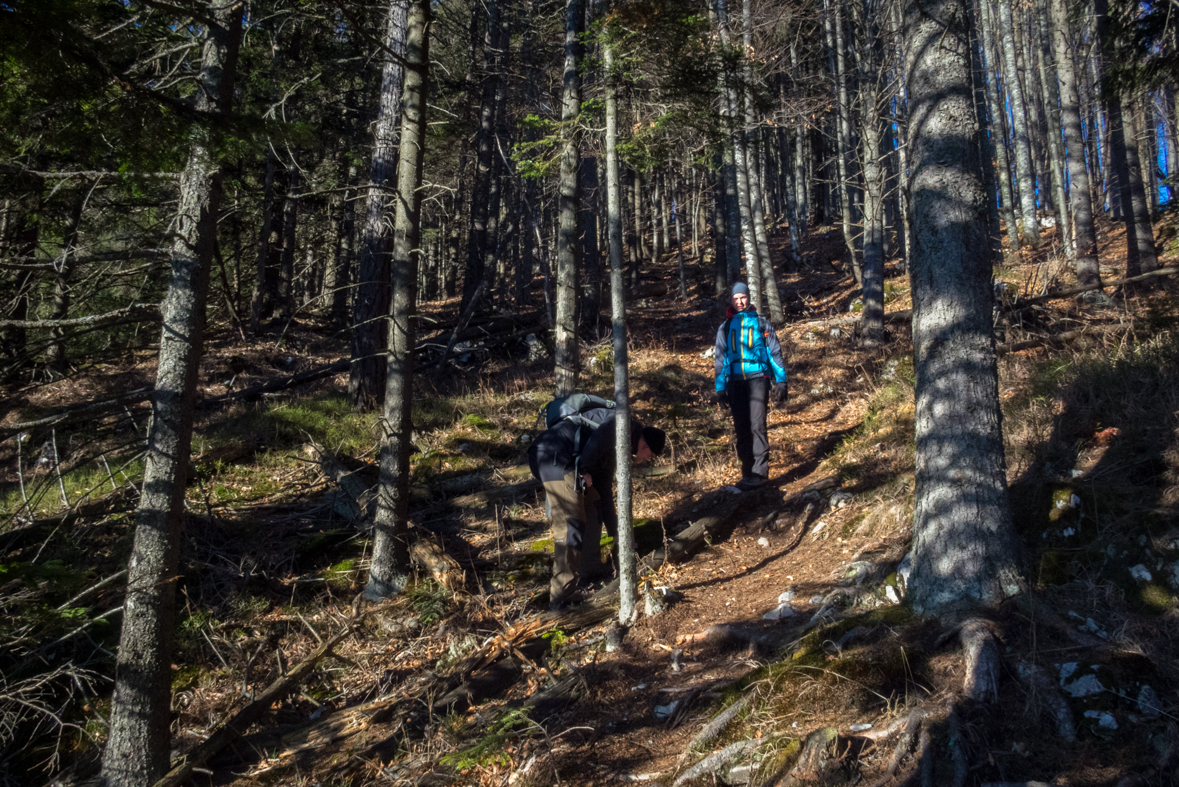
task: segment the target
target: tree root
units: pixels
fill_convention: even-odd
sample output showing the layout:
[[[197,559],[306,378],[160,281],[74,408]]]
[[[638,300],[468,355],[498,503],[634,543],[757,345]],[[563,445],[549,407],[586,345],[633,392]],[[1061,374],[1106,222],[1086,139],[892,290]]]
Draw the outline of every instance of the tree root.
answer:
[[[747,706],[753,694],[746,694],[712,719],[689,743],[685,754],[707,745],[717,738],[731,721]]]
[[[707,774],[715,774],[736,758],[751,753],[764,744],[765,740],[755,739],[749,739],[731,744],[720,751],[707,757],[686,771],[673,782],[673,787],[677,787],[689,780]]]
[[[883,787],[894,778],[901,762],[909,752],[919,731],[923,732],[928,737],[925,723],[929,714],[922,708],[916,708],[903,721],[903,732],[895,747],[887,769],[882,777],[872,784],[871,787]]]
[[[1016,664],[1019,677],[1036,697],[1041,700],[1050,712],[1055,723],[1057,732],[1064,740],[1071,742],[1076,741],[1076,727],[1071,710],[1059,691],[1056,684],[1043,667],[1029,661],[1021,661]]]

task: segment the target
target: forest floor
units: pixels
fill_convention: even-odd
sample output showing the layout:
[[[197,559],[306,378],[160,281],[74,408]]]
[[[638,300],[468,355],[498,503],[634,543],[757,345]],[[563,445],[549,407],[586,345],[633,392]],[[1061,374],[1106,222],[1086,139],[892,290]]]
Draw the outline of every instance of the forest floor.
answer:
[[[346,493],[325,476],[312,444],[338,456],[367,486],[374,484],[380,421],[351,414],[344,374],[255,402],[201,412],[193,450],[173,694],[175,754],[189,752],[329,635],[354,629],[288,698],[276,703],[237,745],[218,753],[193,784],[1171,784],[1179,760],[1179,310],[1173,276],[1108,300],[1060,299],[1000,314],[1001,343],[1043,339],[1043,344],[1000,356],[1000,391],[1005,410],[1009,482],[1032,590],[988,623],[1003,645],[996,695],[990,703],[963,700],[965,666],[952,621],[919,618],[901,604],[914,498],[913,371],[907,321],[890,324],[887,344],[860,348],[854,335],[855,281],[840,263],[843,240],[835,227],[818,228],[799,268],[779,281],[788,316],[778,330],[790,371],[790,401],[770,414],[771,482],[749,493],[730,487],[739,477],[729,419],[712,400],[713,360],[708,356],[727,301],[711,296],[708,266],[691,265],[688,300],[679,299],[674,255],[648,273],[669,283],[668,294],[636,303],[630,314],[633,407],[642,421],[668,429],[671,448],[636,480],[633,503],[640,554],[668,546],[694,523],[710,522],[707,539],[681,559],[644,572],[647,614],[609,648],[608,587],[580,609],[551,615],[544,602],[552,546],[541,496],[532,487],[509,497],[472,498],[525,479],[526,448],[548,395],[552,360],[523,340],[486,350],[464,347],[442,372],[421,366],[415,410],[414,532],[428,533],[463,571],[461,584],[446,588],[424,570],[404,597],[380,605],[354,605],[365,575],[368,533],[347,517]],[[116,581],[78,603],[70,597],[125,565],[133,520],[124,499],[136,473],[145,410],[133,402],[103,425],[64,428],[47,441],[4,440],[0,489],[10,533],[1,533],[0,605],[48,610],[64,601],[87,621],[120,602]],[[101,621],[45,651],[33,651],[45,663],[72,657],[90,671],[65,720],[79,728],[21,745],[0,738],[0,778],[26,785],[56,777],[38,768],[56,752],[67,775],[85,773],[99,751],[118,626]],[[237,332],[214,331],[203,376],[203,397],[332,363],[346,353],[346,336],[308,318],[287,326],[278,340],[245,342]],[[149,350],[88,367],[70,379],[11,392],[2,427],[62,406],[151,385],[154,361]],[[1009,258],[997,275],[1021,300],[1073,283],[1050,241],[1038,255]],[[608,340],[586,347],[584,390],[609,395],[613,370]],[[909,283],[897,261],[888,263],[888,312],[908,308]],[[1110,280],[1124,271],[1119,228],[1105,228],[1102,269]],[[60,518],[61,498],[115,501],[78,522]],[[68,623],[26,614],[24,637],[50,642]],[[1160,223],[1162,265],[1174,265],[1174,216]],[[36,520],[51,524],[39,539],[3,540]],[[454,302],[427,305],[429,321],[454,321]],[[1052,336],[1071,331],[1070,343],[1050,347]]]

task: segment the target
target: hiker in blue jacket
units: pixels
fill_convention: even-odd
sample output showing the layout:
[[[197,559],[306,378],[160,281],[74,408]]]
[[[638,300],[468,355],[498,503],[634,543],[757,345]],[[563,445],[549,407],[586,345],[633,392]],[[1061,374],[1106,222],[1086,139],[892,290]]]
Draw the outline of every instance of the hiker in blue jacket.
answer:
[[[787,395],[787,374],[778,339],[769,321],[759,316],[750,303],[748,286],[741,281],[732,286],[731,303],[726,320],[718,329],[715,347],[716,396],[719,403],[730,408],[734,422],[737,452],[741,465],[742,477],[737,486],[745,491],[763,485],[768,476],[769,447],[766,422],[767,409],[771,385],[775,403],[784,403]]]
[[[611,536],[616,536],[616,515],[612,491],[615,474],[615,410],[602,408],[583,412],[578,420],[563,420],[539,435],[529,449],[529,464],[533,475],[543,483],[552,519],[554,558],[550,588],[550,609],[557,610],[578,600],[577,587],[581,578],[593,579],[606,573],[610,567],[601,561],[600,541],[603,523]],[[666,438],[664,431],[654,427],[646,427],[631,419],[631,452],[637,464],[662,453]],[[584,420],[598,424],[595,428]]]

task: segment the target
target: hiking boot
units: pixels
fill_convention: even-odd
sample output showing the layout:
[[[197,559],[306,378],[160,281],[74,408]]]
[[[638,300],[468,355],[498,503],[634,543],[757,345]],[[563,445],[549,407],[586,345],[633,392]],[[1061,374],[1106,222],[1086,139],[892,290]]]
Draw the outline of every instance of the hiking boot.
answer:
[[[743,477],[736,485],[737,488],[746,491],[755,489],[763,485],[766,479],[763,477],[755,474],[751,474]]]
[[[588,594],[582,590],[578,589],[562,597],[551,599],[549,603],[549,611],[554,612],[563,610],[582,603],[587,599]]]

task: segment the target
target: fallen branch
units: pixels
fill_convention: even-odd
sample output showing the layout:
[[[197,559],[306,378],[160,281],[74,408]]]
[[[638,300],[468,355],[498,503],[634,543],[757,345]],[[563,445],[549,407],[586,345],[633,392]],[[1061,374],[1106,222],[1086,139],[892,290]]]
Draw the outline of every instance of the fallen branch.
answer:
[[[112,397],[95,400],[64,408],[56,413],[42,418],[10,425],[0,429],[0,440],[37,427],[58,425],[82,417],[91,417],[95,413],[123,406],[130,402],[150,399],[155,391],[151,388],[141,388]]]
[[[92,326],[104,323],[109,320],[118,320],[129,317],[158,318],[160,314],[160,306],[151,304],[132,304],[123,308],[104,313],[75,318],[40,320],[0,320],[0,328],[45,329],[57,329],[69,327]]]
[[[344,629],[325,641],[288,673],[274,682],[255,699],[243,708],[173,767],[168,774],[155,783],[154,787],[178,787],[191,777],[195,769],[201,767],[212,757],[238,738],[274,704],[282,699],[309,677],[318,663],[331,654],[332,650],[352,632],[362,616],[358,605]]]
[[[1068,297],[1090,291],[1108,288],[1115,288],[1123,285],[1137,283],[1160,277],[1179,274],[1179,267],[1165,267],[1140,275],[1107,282],[1102,282],[1076,286],[1047,293],[1043,295],[1017,301],[1011,308],[1014,312],[1040,302]]]

